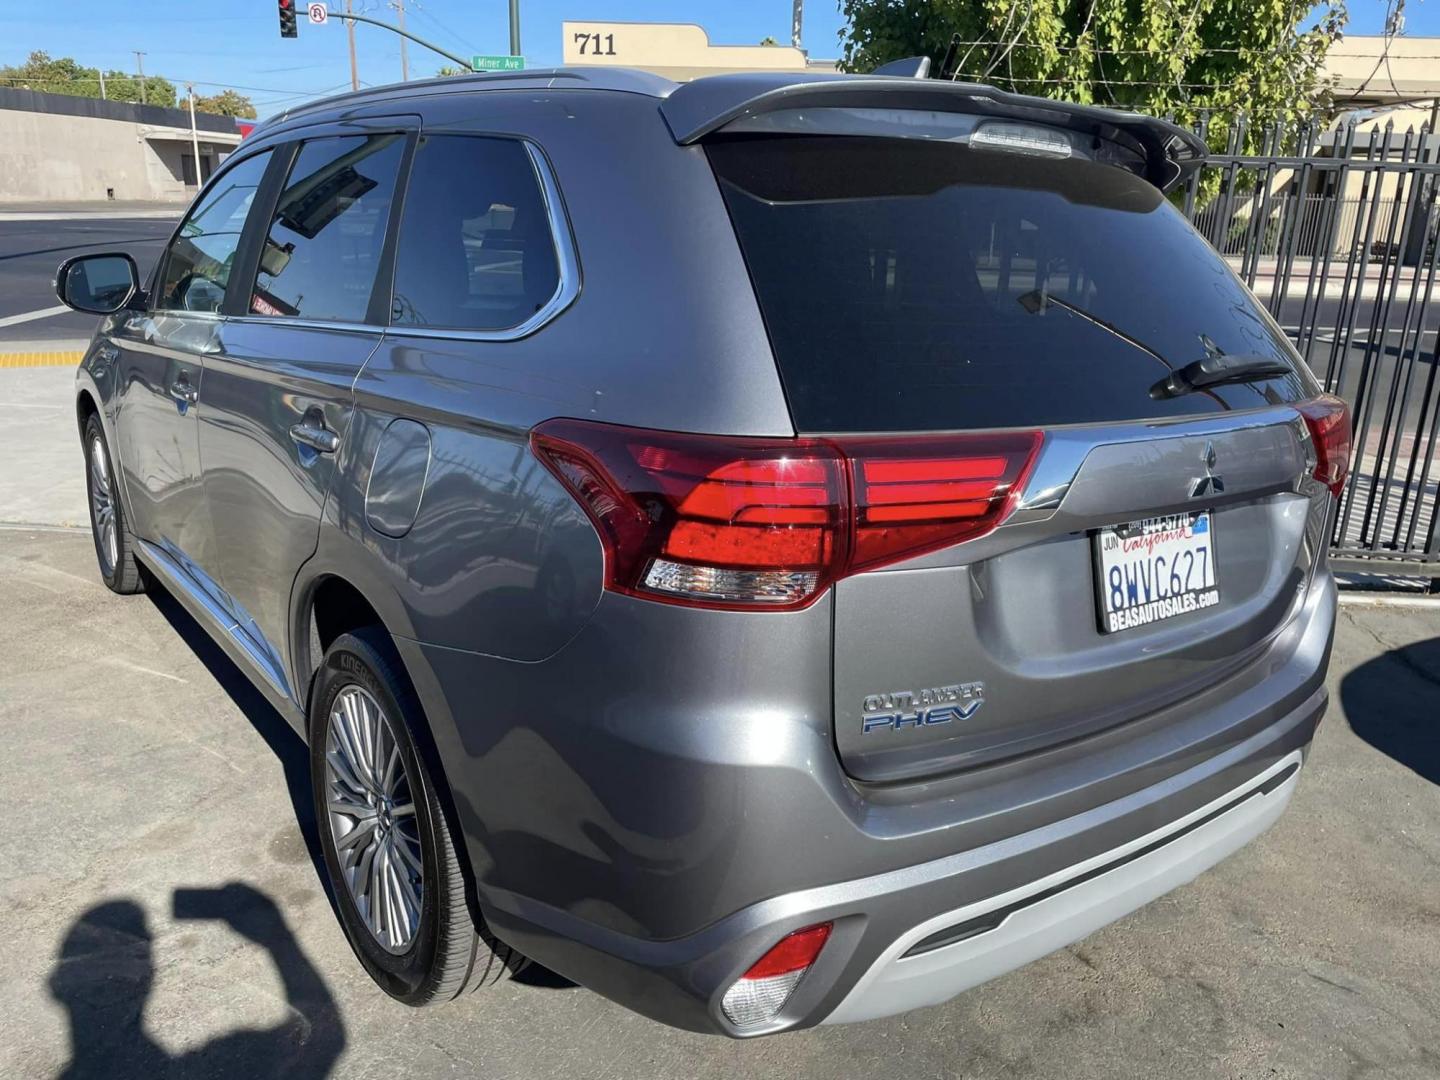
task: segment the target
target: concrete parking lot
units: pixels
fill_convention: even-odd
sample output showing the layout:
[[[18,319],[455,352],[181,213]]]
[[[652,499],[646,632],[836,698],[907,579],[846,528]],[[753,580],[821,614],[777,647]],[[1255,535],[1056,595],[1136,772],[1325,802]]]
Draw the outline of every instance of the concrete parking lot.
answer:
[[[0,1077],[69,1075],[608,1077],[1434,1077],[1440,1074],[1440,608],[1345,605],[1330,680],[1333,704],[1290,812],[1271,833],[1197,881],[1073,947],[937,1008],[888,1020],[739,1044],[665,1029],[542,970],[437,1010],[411,1011],[388,1000],[365,979],[336,925],[316,863],[304,747],[190,618],[164,592],[119,599],[98,582],[85,520],[66,369],[0,370],[0,522],[0,631],[0,735],[4,735],[7,826],[0,834],[6,961],[0,973]]]

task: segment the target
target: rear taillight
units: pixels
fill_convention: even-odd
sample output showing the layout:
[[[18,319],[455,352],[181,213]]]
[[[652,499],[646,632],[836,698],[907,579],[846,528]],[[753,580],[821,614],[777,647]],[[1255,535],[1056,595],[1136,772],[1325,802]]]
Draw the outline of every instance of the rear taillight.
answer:
[[[718,437],[650,431],[575,420],[556,420],[540,425],[531,436],[534,452],[574,495],[596,526],[605,547],[607,587],[618,592],[677,603],[737,609],[792,609],[809,603],[838,578],[973,538],[993,530],[1008,513],[1041,440],[1039,433],[850,440]]]
[[[1352,442],[1352,433],[1349,406],[1341,399],[1331,395],[1323,395],[1297,406],[1310,432],[1316,461],[1313,475],[1338,496],[1343,488],[1348,473]]]
[[[728,988],[722,1000],[722,1010],[728,1019],[738,1027],[753,1026],[770,1020],[781,1010],[804,975],[815,962],[829,937],[833,925],[827,922],[791,933],[780,941]]]

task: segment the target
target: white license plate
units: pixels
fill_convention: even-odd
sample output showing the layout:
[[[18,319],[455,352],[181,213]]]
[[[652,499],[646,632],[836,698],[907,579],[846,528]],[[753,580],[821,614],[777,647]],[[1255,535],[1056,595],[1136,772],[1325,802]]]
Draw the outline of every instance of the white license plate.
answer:
[[[1142,520],[1100,529],[1095,538],[1096,586],[1102,632],[1111,633],[1126,630],[1212,607],[1219,603],[1212,513],[1205,511]]]

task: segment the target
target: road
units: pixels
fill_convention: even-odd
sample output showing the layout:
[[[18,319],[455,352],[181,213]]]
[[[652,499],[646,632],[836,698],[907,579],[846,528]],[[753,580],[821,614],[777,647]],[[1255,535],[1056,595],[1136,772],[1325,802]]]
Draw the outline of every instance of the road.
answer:
[[[16,321],[16,317],[42,312],[59,307],[52,284],[57,264],[70,256],[92,252],[119,250],[132,254],[144,278],[149,273],[178,219],[178,211],[175,218],[136,218],[77,215],[58,220],[14,220],[0,213],[0,352],[8,341],[46,342],[90,338],[96,323],[95,317],[72,312]]]

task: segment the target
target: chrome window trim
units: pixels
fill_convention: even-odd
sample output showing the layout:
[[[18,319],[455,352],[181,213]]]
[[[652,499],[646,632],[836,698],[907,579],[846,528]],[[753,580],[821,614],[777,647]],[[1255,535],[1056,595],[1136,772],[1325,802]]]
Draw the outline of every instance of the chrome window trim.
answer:
[[[552,297],[531,317],[511,328],[488,330],[390,324],[385,325],[280,316],[236,315],[228,317],[236,322],[402,336],[449,340],[504,342],[519,340],[536,332],[568,308],[579,295],[581,284],[580,267],[572,233],[555,178],[543,151],[531,139],[510,135],[484,137],[513,139],[525,147],[539,183],[557,259],[558,281]]]

